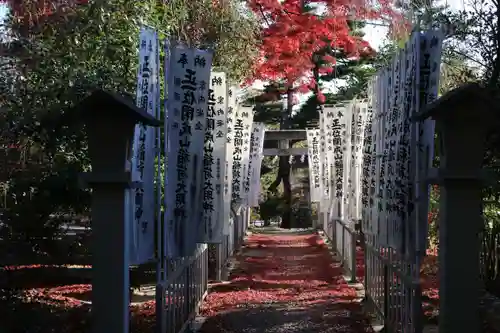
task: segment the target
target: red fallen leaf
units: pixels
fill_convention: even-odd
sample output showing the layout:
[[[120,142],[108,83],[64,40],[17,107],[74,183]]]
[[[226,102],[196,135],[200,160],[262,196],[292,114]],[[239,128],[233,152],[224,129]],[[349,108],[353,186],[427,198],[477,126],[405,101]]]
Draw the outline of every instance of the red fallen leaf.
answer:
[[[91,265],[69,265],[71,264],[65,265],[50,265],[34,264],[32,265],[13,265],[0,267],[0,270],[10,271],[14,271],[26,269],[31,269],[50,268],[91,268]]]
[[[66,294],[70,294],[68,293],[75,294],[79,294],[91,291],[92,287],[90,284],[78,284],[74,285],[69,285],[56,287],[48,289],[49,294],[61,294],[59,295]]]
[[[25,302],[34,303],[40,303],[51,308],[51,313],[55,314],[54,318],[51,318],[50,325],[56,325],[61,331],[75,333],[87,332],[90,321],[90,306],[85,304],[73,297],[68,296],[87,292],[91,290],[91,286],[86,284],[81,285],[70,285],[51,288],[46,288],[34,289],[26,291],[24,298]],[[150,301],[130,307],[131,315],[131,331],[140,333],[153,332],[155,325],[155,301]],[[51,332],[53,327],[45,330],[40,329],[40,332]]]
[[[207,297],[201,308],[201,315],[210,317],[212,321],[222,320],[218,314],[228,311],[272,304],[283,304],[288,306],[292,309],[306,308],[316,304],[321,305],[326,303],[341,306],[357,307],[353,303],[357,296],[355,290],[347,285],[342,276],[342,268],[337,264],[333,263],[330,253],[323,241],[316,235],[291,236],[287,235],[251,235],[247,242],[247,247],[240,256],[236,258],[240,263],[238,271],[233,272],[230,278],[230,283],[214,285],[211,292]],[[368,325],[364,325],[364,319],[352,319],[352,325],[360,325],[369,332]],[[224,330],[219,327],[222,323],[216,322],[213,327],[217,327],[220,332]]]

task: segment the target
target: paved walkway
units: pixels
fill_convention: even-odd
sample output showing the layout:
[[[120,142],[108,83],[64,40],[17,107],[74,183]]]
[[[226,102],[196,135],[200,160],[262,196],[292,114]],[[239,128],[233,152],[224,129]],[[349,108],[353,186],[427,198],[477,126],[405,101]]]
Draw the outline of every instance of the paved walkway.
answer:
[[[342,333],[350,333],[373,332],[362,314],[361,305],[354,289],[350,288],[342,277],[342,270],[339,264],[333,261],[328,249],[319,236],[312,232],[294,232],[286,233],[280,232],[271,234],[254,234],[249,236],[241,252],[235,259],[236,266],[231,274],[229,282],[212,286],[210,293],[202,306],[201,315],[206,319],[199,332],[206,333],[224,332],[229,333],[276,333],[280,332],[321,333],[331,332]]]

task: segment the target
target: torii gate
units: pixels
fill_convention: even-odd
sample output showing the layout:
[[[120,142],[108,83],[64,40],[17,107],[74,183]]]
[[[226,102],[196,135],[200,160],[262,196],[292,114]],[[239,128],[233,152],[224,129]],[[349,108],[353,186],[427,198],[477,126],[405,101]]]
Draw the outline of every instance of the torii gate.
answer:
[[[265,135],[264,141],[280,141],[279,147],[285,146],[281,143],[291,140],[306,140],[306,130],[299,129],[301,130],[266,130]],[[288,156],[307,155],[308,153],[307,147],[298,147],[296,148],[267,148],[263,150],[263,156]]]
[[[308,147],[289,147],[289,141],[294,140],[299,141],[303,141],[307,140],[307,135],[305,129],[294,129],[290,130],[266,130],[264,140],[265,142],[274,141],[279,141],[278,148],[263,148],[263,156],[308,156]],[[310,200],[308,200],[307,205],[309,212],[312,212],[311,207],[312,209]],[[314,220],[313,225],[314,227]]]

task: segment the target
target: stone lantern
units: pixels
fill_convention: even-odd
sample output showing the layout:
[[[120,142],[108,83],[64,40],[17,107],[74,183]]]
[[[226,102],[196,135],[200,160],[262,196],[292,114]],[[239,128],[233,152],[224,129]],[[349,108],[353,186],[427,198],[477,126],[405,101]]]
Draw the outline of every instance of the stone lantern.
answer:
[[[439,168],[430,170],[426,183],[420,184],[422,193],[427,193],[426,185],[430,183],[440,185],[439,248],[440,305],[439,326],[439,333],[453,333],[460,332],[477,333],[481,332],[481,323],[478,308],[481,288],[479,255],[481,247],[480,233],[483,225],[481,213],[482,203],[482,189],[484,180],[483,163],[487,133],[495,122],[494,112],[498,107],[495,103],[491,91],[476,84],[470,84],[456,89],[441,97],[415,117],[419,121],[429,118],[435,119],[439,138]]]
[[[142,184],[132,184],[130,174],[126,166],[130,156],[135,125],[141,123],[151,126],[160,126],[161,122],[145,111],[136,107],[132,101],[116,94],[97,89],[77,106],[86,126],[88,137],[88,147],[92,171],[81,175],[86,185],[92,188],[92,204],[91,208],[92,228],[92,295],[93,333],[129,333],[129,231],[125,221],[125,190]]]

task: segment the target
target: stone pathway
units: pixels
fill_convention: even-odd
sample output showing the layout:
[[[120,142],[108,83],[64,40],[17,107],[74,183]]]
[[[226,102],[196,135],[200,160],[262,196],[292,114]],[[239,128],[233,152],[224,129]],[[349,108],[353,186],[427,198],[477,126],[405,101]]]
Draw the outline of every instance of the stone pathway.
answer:
[[[201,333],[245,333],[276,332],[325,333],[329,332],[344,333],[374,332],[363,314],[358,293],[346,283],[342,275],[343,271],[338,262],[334,262],[328,249],[319,235],[312,231],[303,230],[292,232],[274,231],[270,233],[260,233],[249,236],[242,250],[235,259],[235,265],[228,282],[211,286],[211,291],[201,308]]]

